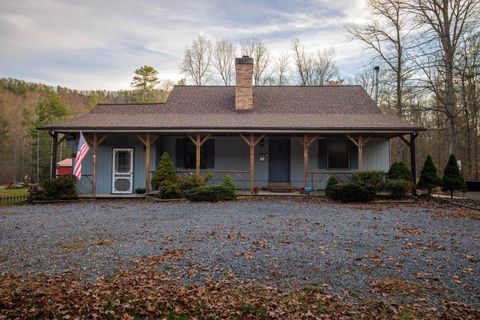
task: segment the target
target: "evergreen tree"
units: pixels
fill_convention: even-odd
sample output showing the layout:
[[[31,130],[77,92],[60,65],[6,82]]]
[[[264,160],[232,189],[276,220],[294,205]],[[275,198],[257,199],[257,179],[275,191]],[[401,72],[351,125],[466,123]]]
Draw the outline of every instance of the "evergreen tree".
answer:
[[[67,109],[60,97],[57,93],[51,91],[46,93],[36,105],[33,114],[25,111],[23,124],[27,127],[29,136],[32,143],[32,178],[36,181],[38,176],[38,179],[40,181],[49,177],[51,139],[47,131],[39,131],[38,128],[61,119],[67,115]]]
[[[163,181],[172,181],[172,182],[176,180],[176,173],[174,165],[169,156],[167,152],[164,152],[161,157],[157,168],[152,176],[151,183],[154,190],[158,190],[160,186]]]
[[[441,179],[437,174],[437,170],[434,164],[432,157],[428,154],[424,164],[424,166],[422,170],[419,181],[416,188],[423,189],[428,189],[428,194],[431,195],[431,190],[436,187],[441,185]]]
[[[144,103],[153,102],[154,94],[154,89],[156,85],[160,82],[158,78],[158,71],[154,68],[150,66],[145,65],[135,70],[135,75],[132,80],[131,85],[135,90],[132,100],[136,102]]]
[[[450,193],[452,199],[454,190],[459,190],[466,191],[466,185],[464,180],[460,172],[455,155],[451,154],[448,162],[444,170],[443,183],[443,190],[451,192]]]
[[[389,170],[387,174],[388,179],[392,180],[393,179],[402,179],[408,181],[413,181],[412,175],[410,171],[404,162],[396,162],[394,163],[393,163]]]

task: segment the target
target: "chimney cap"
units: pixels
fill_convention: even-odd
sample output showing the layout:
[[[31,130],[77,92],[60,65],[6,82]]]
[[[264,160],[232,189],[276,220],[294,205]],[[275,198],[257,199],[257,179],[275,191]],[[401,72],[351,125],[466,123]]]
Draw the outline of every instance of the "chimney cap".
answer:
[[[235,64],[253,64],[253,58],[252,58],[247,55],[244,55],[240,58],[236,58],[235,60]]]

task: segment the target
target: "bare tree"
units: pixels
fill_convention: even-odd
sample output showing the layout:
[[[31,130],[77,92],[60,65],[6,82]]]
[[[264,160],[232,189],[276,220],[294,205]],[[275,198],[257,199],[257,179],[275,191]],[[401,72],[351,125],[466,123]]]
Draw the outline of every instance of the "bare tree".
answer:
[[[212,56],[212,42],[202,35],[198,35],[197,39],[193,40],[191,47],[187,47],[185,50],[183,61],[181,65],[181,69],[182,73],[186,74],[197,85],[204,85],[211,80],[212,76],[211,69],[210,71]]]
[[[305,50],[301,45],[299,40],[300,39],[296,38],[291,41],[291,47],[294,53],[294,58],[296,70],[298,75],[300,84],[304,86],[313,84],[314,74],[314,68],[315,62],[313,57],[308,53]]]
[[[235,64],[234,64],[236,52],[235,46],[231,43],[227,41],[223,40],[216,41],[215,47],[213,51],[213,56],[212,63],[215,68],[226,86],[231,85],[235,75]]]
[[[289,53],[284,52],[274,59],[275,63],[274,66],[276,77],[276,83],[281,86],[284,85],[288,84],[289,80],[288,74],[289,72],[289,68],[290,58],[288,54]]]
[[[406,47],[410,37],[412,26],[407,15],[407,8],[403,0],[369,0],[367,7],[371,15],[371,22],[361,25],[348,25],[346,29],[354,38],[364,43],[368,49],[374,53],[374,60],[379,60],[390,70],[392,75],[395,80],[395,93],[396,99],[395,103],[396,115],[400,117],[404,117],[404,109],[402,104],[403,88],[408,72]]]
[[[315,79],[316,84],[320,85],[324,85],[335,78],[337,78],[339,74],[338,69],[335,62],[335,49],[327,49],[322,51],[317,51],[317,59],[315,63]]]
[[[271,60],[270,59],[270,53],[265,43],[259,39],[253,38],[241,42],[241,51],[242,55],[246,55],[252,57],[254,60],[254,65],[253,76],[255,85],[261,85],[265,84],[270,81],[272,73],[270,69]]]
[[[438,78],[441,89],[437,89],[437,97],[440,101],[447,119],[446,124],[446,128],[448,144],[448,152],[451,154],[456,154],[457,148],[457,137],[455,121],[457,114],[457,101],[454,84],[454,70],[455,58],[459,48],[462,37],[467,29],[478,27],[478,23],[474,18],[477,12],[479,6],[480,0],[409,0],[410,9],[427,29],[421,36],[424,46],[423,53],[426,55],[438,54],[440,58],[437,62]]]
[[[294,55],[295,65],[300,84],[304,86],[311,85],[324,85],[338,76],[338,69],[335,62],[335,52],[333,49],[329,49],[322,51],[317,51],[315,55],[306,51],[297,38],[292,40],[291,45]]]

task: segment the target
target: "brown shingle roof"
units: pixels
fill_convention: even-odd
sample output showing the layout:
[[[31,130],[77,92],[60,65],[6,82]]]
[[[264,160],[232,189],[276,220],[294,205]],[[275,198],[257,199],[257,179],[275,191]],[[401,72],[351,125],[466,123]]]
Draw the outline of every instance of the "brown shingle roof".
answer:
[[[152,130],[193,130],[198,129],[209,130],[224,129],[241,131],[246,129],[267,130],[367,130],[392,131],[415,131],[423,129],[390,115],[383,114],[361,86],[319,86],[311,87],[289,86],[255,86],[253,90],[254,98],[254,109],[250,111],[236,112],[234,104],[235,86],[175,86],[165,104],[100,104],[88,114],[61,123],[49,125],[43,128],[59,130]]]

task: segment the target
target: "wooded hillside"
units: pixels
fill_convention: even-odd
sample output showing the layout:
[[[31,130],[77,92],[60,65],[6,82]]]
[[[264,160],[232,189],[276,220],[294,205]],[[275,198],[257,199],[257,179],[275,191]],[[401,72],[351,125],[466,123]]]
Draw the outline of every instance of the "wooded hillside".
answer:
[[[137,101],[134,91],[107,91],[103,90],[91,91],[80,91],[62,87],[55,87],[8,78],[0,78],[0,184],[10,183],[14,181],[23,181],[26,175],[33,181],[48,177],[50,145],[50,140],[47,132],[38,132],[35,127],[48,123],[88,113],[97,103],[121,103]],[[165,100],[166,90],[159,89],[154,92],[154,100],[159,101]],[[60,158],[68,157],[71,152],[63,142],[59,149]],[[37,151],[39,160],[37,165]]]

